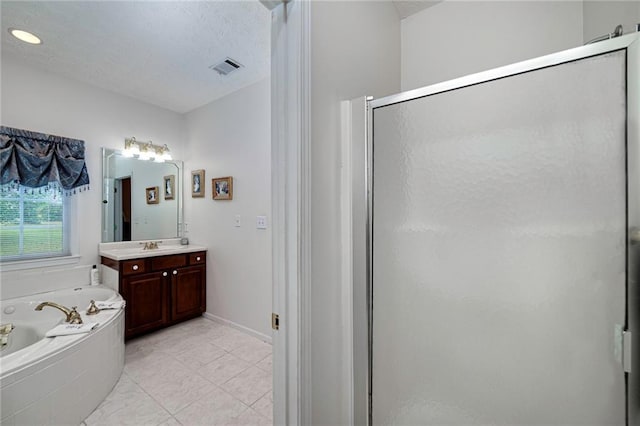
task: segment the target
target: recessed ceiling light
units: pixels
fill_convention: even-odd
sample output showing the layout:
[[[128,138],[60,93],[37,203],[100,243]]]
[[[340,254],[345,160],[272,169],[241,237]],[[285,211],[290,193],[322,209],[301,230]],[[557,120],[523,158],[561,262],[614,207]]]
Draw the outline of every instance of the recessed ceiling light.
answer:
[[[34,45],[43,44],[39,37],[29,32],[22,30],[10,28],[9,33],[18,39],[24,42],[31,44],[36,44]]]

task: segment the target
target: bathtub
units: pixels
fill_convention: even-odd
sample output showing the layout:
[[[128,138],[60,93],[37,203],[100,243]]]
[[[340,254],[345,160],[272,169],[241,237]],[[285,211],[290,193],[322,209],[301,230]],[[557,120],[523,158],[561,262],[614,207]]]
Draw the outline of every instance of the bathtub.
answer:
[[[124,364],[124,310],[105,310],[91,317],[85,314],[91,300],[121,300],[120,294],[104,286],[84,286],[0,301],[0,323],[13,323],[15,328],[9,336],[9,343],[0,349],[0,422],[2,426],[25,425],[78,425],[104,400],[120,377]],[[50,338],[44,337],[45,333],[65,320],[64,314],[57,309],[46,307],[41,311],[35,311],[35,306],[44,301],[55,302],[67,307],[77,306],[84,322],[98,322],[99,326],[90,333]]]

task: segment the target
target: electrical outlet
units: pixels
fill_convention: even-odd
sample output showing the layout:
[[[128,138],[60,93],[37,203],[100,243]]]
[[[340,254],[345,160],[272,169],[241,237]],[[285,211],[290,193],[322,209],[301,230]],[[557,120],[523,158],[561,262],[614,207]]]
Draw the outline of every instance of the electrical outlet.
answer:
[[[267,229],[267,217],[265,216],[257,216],[256,221],[256,228],[259,229]]]
[[[240,227],[241,225],[241,216],[239,215],[235,215],[234,223],[235,227]]]

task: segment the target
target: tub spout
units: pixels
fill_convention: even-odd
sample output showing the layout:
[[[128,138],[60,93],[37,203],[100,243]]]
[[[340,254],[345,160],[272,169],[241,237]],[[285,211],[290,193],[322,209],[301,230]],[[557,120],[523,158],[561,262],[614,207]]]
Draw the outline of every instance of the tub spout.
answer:
[[[70,309],[56,303],[52,302],[41,302],[34,310],[40,311],[46,306],[52,307],[57,309],[61,311],[65,314],[66,318],[66,322],[73,324],[81,324],[83,323],[80,315],[77,311],[75,306]]]

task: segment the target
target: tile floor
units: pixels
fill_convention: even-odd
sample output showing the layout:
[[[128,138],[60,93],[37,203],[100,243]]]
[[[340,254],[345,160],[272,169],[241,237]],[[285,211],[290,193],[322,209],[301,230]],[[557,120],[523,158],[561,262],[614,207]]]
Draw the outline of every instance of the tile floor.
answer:
[[[102,425],[170,426],[179,425],[272,425],[272,350],[271,345],[235,329],[204,318],[198,318],[127,342],[126,346],[124,371],[116,386],[103,402],[84,422],[85,426]]]

